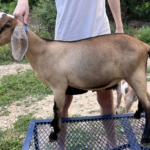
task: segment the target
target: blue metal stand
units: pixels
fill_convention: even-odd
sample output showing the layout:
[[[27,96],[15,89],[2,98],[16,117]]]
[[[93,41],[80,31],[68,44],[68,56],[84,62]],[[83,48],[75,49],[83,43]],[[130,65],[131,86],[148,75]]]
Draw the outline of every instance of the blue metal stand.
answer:
[[[99,116],[88,117],[84,117],[72,118],[62,119],[62,126],[64,126],[65,130],[62,130],[58,137],[59,137],[57,141],[55,142],[49,142],[49,135],[53,129],[49,126],[52,120],[32,120],[30,123],[24,144],[22,148],[22,150],[53,150],[58,149],[64,147],[68,150],[124,150],[150,150],[150,145],[144,146],[140,144],[141,139],[144,128],[145,119],[145,115],[143,114],[142,113],[142,118],[139,120],[133,118],[133,114],[123,114],[119,115]],[[114,140],[116,145],[115,147],[110,144],[109,140]],[[111,139],[112,134],[114,134],[113,131],[115,131],[115,139]]]

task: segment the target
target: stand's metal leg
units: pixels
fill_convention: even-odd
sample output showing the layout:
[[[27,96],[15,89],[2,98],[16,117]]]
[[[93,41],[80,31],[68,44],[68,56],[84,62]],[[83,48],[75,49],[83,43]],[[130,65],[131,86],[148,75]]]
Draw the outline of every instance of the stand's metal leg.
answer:
[[[40,150],[39,146],[38,135],[37,128],[35,126],[34,133],[34,140],[35,150]]]

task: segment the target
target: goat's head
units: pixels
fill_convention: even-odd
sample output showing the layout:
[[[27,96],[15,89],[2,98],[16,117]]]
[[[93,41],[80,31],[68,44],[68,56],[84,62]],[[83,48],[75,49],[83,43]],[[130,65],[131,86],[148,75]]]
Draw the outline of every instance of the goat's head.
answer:
[[[14,16],[6,14],[7,13],[0,12],[0,46],[4,45],[8,43],[11,43],[11,47],[12,53],[13,58],[17,61],[21,61],[27,50],[28,46],[28,39],[26,33],[24,29],[23,23],[22,23],[17,19]]]

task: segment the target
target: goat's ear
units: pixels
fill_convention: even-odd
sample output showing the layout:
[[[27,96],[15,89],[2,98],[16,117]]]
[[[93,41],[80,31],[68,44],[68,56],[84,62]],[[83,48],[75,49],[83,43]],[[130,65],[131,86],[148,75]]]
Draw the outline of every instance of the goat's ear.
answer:
[[[21,61],[23,58],[28,48],[28,38],[24,29],[22,25],[19,25],[15,26],[13,33],[11,36],[11,44],[12,54],[13,58],[17,61]]]

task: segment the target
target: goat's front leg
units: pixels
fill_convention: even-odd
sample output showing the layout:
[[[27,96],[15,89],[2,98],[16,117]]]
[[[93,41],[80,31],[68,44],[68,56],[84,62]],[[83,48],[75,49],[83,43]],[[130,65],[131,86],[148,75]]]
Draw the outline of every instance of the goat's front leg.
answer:
[[[49,135],[49,140],[52,142],[57,140],[58,136],[59,131],[60,133],[61,127],[61,117],[63,109],[65,97],[65,93],[63,92],[58,91],[60,92],[54,92],[53,90],[54,94],[54,108],[53,106],[54,114],[54,118],[51,124],[51,125],[54,129],[54,132],[51,132],[50,137]]]

